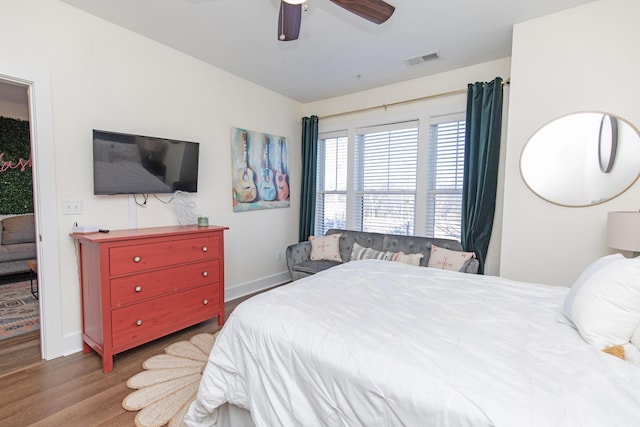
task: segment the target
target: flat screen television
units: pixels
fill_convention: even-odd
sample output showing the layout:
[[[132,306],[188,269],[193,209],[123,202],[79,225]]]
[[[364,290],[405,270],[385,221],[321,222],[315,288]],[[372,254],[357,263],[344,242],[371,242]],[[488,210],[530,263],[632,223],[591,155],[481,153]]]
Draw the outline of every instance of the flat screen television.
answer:
[[[93,130],[93,155],[94,195],[135,194],[153,194],[172,193],[176,191],[197,192],[198,179],[199,143],[186,141],[97,130]]]

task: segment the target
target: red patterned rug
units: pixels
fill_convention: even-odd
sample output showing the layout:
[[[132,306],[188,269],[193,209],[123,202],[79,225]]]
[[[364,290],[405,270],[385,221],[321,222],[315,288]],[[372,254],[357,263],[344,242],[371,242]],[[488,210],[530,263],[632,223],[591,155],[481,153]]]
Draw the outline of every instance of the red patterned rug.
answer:
[[[31,294],[29,281],[0,285],[0,339],[5,339],[39,329],[40,324],[38,300]]]

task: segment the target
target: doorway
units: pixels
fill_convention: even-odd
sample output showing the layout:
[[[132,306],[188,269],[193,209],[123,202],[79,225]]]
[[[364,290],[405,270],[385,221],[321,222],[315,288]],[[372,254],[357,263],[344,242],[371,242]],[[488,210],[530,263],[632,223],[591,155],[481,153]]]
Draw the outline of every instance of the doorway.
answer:
[[[0,123],[2,131],[2,144],[0,148],[3,163],[10,161],[12,165],[24,165],[17,168],[1,168],[3,193],[8,194],[0,199],[0,219],[3,220],[2,227],[7,229],[6,239],[15,236],[15,241],[4,242],[6,251],[2,253],[0,283],[0,318],[2,322],[0,333],[0,375],[25,367],[42,359],[42,352],[40,342],[41,317],[39,313],[37,270],[37,257],[35,234],[32,167],[31,162],[32,144],[30,132],[30,114],[28,86],[0,79]]]
[[[33,195],[35,221],[40,317],[40,339],[41,359],[49,360],[78,351],[81,347],[81,341],[76,334],[62,335],[62,314],[60,281],[58,220],[56,192],[56,180],[54,155],[53,120],[51,86],[51,78],[48,74],[26,67],[6,62],[0,58],[0,82],[9,83],[27,88],[28,96],[29,120],[32,157]]]

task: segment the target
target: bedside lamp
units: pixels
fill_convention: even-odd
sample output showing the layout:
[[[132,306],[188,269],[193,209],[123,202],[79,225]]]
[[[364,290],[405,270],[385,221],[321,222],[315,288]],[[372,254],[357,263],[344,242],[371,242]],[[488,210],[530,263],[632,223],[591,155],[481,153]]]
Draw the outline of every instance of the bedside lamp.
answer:
[[[607,246],[626,251],[632,251],[635,257],[640,249],[640,211],[633,211],[625,212],[620,211],[616,212],[609,212],[607,220]]]

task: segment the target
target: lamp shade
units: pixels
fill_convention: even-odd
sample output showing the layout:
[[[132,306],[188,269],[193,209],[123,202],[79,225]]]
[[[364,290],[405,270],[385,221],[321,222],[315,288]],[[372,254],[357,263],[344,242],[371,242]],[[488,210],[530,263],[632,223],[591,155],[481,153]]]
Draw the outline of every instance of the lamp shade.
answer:
[[[621,250],[633,251],[636,252],[640,251],[640,211],[634,211],[624,212],[621,211],[617,212],[609,212],[607,220],[607,246]]]

